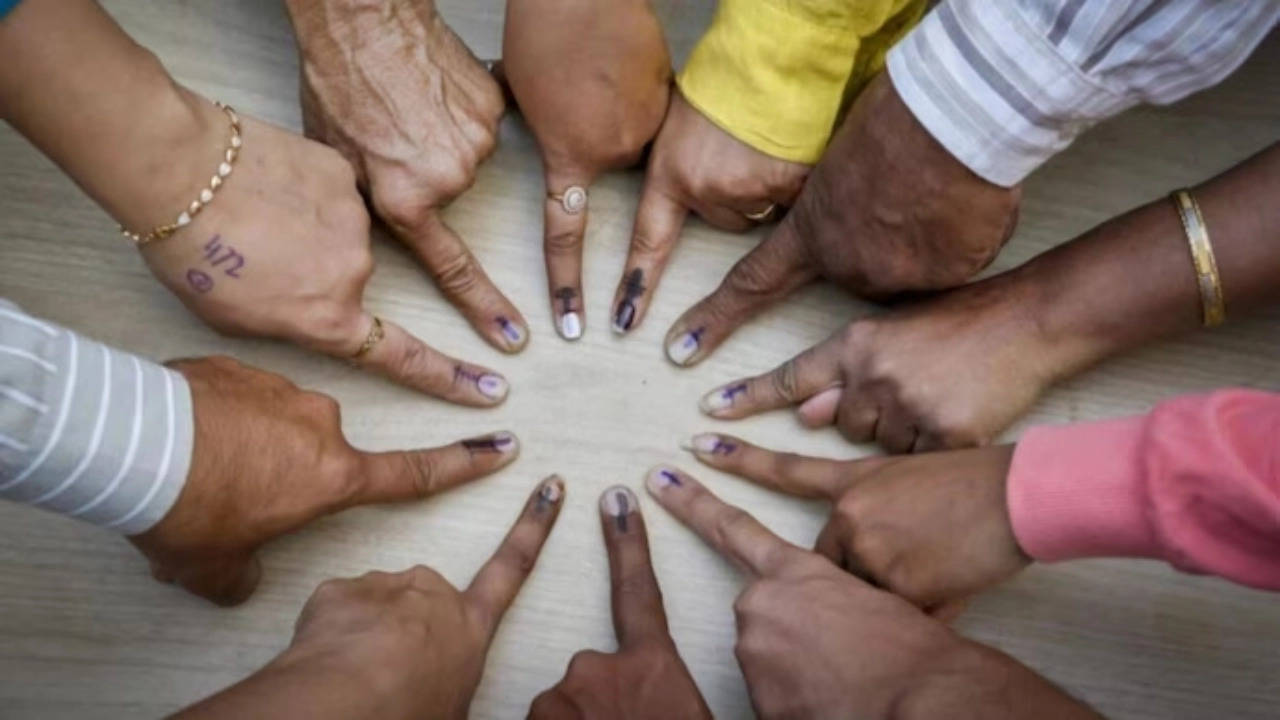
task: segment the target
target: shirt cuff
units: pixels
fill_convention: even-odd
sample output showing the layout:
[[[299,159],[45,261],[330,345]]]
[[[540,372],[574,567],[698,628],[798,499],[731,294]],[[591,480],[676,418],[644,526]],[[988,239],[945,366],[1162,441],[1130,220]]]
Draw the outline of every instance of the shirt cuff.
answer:
[[[721,0],[712,24],[693,51],[676,81],[685,99],[712,122],[737,139],[768,155],[797,163],[815,164],[820,158],[836,122],[860,41],[857,25],[834,11],[828,16],[812,16],[786,4],[767,0]]]
[[[1129,418],[1063,426],[1036,427],[1028,431],[1017,444],[1007,482],[1007,500],[1013,532],[1022,550],[1035,560],[1048,562],[1090,557],[1163,557],[1151,522],[1142,479],[1140,449],[1144,431],[1143,416]]]
[[[1013,4],[984,0],[947,0],[932,11],[906,38],[889,52],[887,66],[896,90],[918,120],[949,152],[976,174],[994,184],[1009,187],[1017,184],[1095,123],[1135,105],[1139,99],[1086,74],[1062,56]]]

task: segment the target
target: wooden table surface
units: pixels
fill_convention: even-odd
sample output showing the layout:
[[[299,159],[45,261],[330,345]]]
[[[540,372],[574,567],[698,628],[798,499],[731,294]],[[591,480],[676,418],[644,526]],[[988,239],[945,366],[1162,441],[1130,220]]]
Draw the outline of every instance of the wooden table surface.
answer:
[[[482,344],[408,256],[379,232],[373,241],[378,268],[365,297],[373,310],[406,325],[440,349],[500,368],[514,383],[510,400],[496,412],[455,408],[279,343],[222,339],[196,321],[151,277],[105,215],[53,166],[8,128],[0,129],[0,293],[36,313],[121,347],[155,358],[227,353],[338,397],[352,442],[371,449],[437,444],[490,430],[510,428],[523,439],[523,457],[500,474],[426,503],[354,510],[316,523],[264,550],[265,580],[247,605],[224,611],[150,580],[145,563],[120,537],[18,506],[0,505],[0,718],[145,718],[174,710],[249,674],[285,646],[301,604],[322,579],[425,563],[463,584],[497,543],[533,482],[554,471],[568,479],[568,503],[534,573],[500,631],[472,711],[475,718],[521,718],[534,696],[560,679],[570,655],[582,648],[612,649],[607,570],[595,509],[597,493],[614,482],[640,489],[643,472],[656,462],[677,461],[796,543],[811,543],[823,521],[823,508],[775,495],[692,464],[676,447],[682,436],[718,426],[697,413],[698,395],[723,380],[769,368],[871,308],[828,287],[806,289],[741,332],[710,360],[692,371],[679,371],[662,359],[661,336],[681,311],[703,296],[761,235],[730,236],[691,222],[645,325],[623,341],[607,330],[608,307],[624,258],[641,176],[635,171],[608,176],[594,186],[585,273],[588,329],[573,346],[555,337],[545,297],[541,250],[542,185],[538,155],[518,117],[502,124],[500,149],[446,216],[532,323],[534,339],[522,356],[506,358]],[[963,631],[1009,652],[1116,718],[1275,718],[1280,700],[1280,604],[1270,595],[1136,561],[1092,561],[1036,568],[975,602],[959,623]],[[1280,117],[1280,38],[1274,36],[1224,85],[1169,108],[1136,110],[1091,132],[1028,181],[1020,228],[995,267],[1009,268],[1125,209],[1220,171],[1276,139]],[[107,8],[183,82],[252,114],[297,130],[295,48],[279,4],[252,0],[110,1]],[[1280,307],[1210,333],[1198,333],[1115,360],[1053,391],[1036,406],[1028,422],[1061,422],[1135,413],[1176,394],[1235,384],[1280,390]],[[741,583],[735,572],[648,499],[643,502],[674,637],[718,718],[752,716],[734,656],[731,603]],[[787,412],[735,424],[731,430],[769,445],[848,458],[874,450],[845,444],[833,432],[804,432]],[[481,57],[495,57],[500,47],[502,4],[499,0],[442,0],[446,18]],[[678,61],[710,17],[710,0],[658,2]]]

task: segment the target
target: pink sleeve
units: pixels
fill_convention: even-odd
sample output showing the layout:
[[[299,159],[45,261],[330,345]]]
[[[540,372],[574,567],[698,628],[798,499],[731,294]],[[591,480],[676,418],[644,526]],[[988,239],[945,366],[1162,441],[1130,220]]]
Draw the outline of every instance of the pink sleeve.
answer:
[[[1086,557],[1132,556],[1164,559],[1183,571],[1218,575],[1251,586],[1280,591],[1280,394],[1243,390],[1227,390],[1204,395],[1182,397],[1162,404],[1145,416],[1057,427],[1037,427],[1027,432],[1017,446],[1008,478],[1007,498],[1014,534],[1025,552],[1037,560],[1052,561]]]

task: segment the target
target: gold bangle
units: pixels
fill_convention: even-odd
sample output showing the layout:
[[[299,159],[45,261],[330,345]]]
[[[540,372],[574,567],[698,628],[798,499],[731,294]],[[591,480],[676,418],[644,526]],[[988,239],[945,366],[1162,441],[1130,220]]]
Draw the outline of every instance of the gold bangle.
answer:
[[[230,123],[230,140],[219,165],[208,185],[172,223],[156,227],[144,234],[133,232],[122,226],[120,232],[139,247],[155,241],[164,239],[172,235],[181,228],[189,224],[213,198],[233,170],[243,143],[239,118],[233,108],[218,101],[215,105],[224,112]]]
[[[1221,281],[1207,227],[1197,202],[1188,190],[1180,189],[1170,195],[1178,212],[1189,246],[1202,302],[1203,323],[1204,327],[1214,327],[1222,324],[1226,319],[1225,303]]]

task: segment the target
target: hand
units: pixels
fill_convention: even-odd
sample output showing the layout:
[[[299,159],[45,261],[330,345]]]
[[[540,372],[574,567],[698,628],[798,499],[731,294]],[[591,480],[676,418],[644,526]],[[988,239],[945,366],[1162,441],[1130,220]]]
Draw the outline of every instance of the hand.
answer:
[[[634,165],[658,130],[667,109],[672,70],[662,29],[647,0],[621,0],[605,3],[557,0],[510,0],[507,5],[503,68],[513,94],[541,149],[548,197],[544,204],[544,249],[552,313],[560,336],[572,341],[581,337],[585,323],[581,276],[583,245],[587,224],[587,197],[565,192],[572,188],[587,189],[600,172]]]
[[[530,720],[576,720],[581,718],[678,719],[712,718],[669,633],[660,590],[651,565],[646,531],[637,496],[622,485],[606,489],[600,499],[601,522],[610,564],[613,612],[619,651],[612,654],[583,650],[573,657],[563,680],[534,699],[529,715]]]
[[[892,454],[988,444],[1027,410],[1055,380],[1081,366],[1081,341],[1056,342],[1043,334],[1038,309],[1043,306],[1030,283],[1021,282],[1016,272],[951,291],[932,300],[858,321],[766,374],[732,382],[707,394],[702,400],[703,411],[719,419],[736,419],[797,403],[800,420],[810,428],[834,424],[851,442],[875,441]]]
[[[660,467],[649,474],[646,485],[659,503],[748,575],[747,586],[734,604],[739,636],[735,652],[746,679],[754,709],[761,718],[987,718],[992,717],[1093,718],[1097,715],[1003,653],[967,640],[898,597],[872,587],[835,567],[827,559],[783,541],[745,512],[718,499],[692,477],[672,468]]]
[[[374,267],[369,245],[369,219],[355,187],[352,168],[336,151],[242,115],[243,144],[234,173],[226,179],[214,200],[175,236],[143,246],[142,255],[154,274],[190,309],[218,331],[228,334],[283,338],[340,358],[351,359],[374,330],[374,317],[362,309],[362,294]],[[477,406],[494,406],[506,398],[508,383],[495,372],[442,355],[394,323],[383,321],[385,336],[360,359],[360,364],[397,382],[456,403]],[[217,130],[211,147],[220,148],[226,144],[227,120],[209,101],[193,97],[192,102],[215,116],[207,125]]]
[[[687,212],[692,210],[714,227],[733,232],[744,232],[758,223],[747,216],[778,206],[791,206],[802,187],[810,167],[771,157],[734,138],[695,109],[676,90],[651,155],[642,196],[638,206],[630,251],[614,302],[613,330],[623,334],[640,325],[668,260],[679,239]]]
[[[262,571],[255,554],[260,546],[319,517],[361,504],[418,500],[495,471],[514,461],[520,446],[512,434],[501,433],[428,450],[367,453],[352,448],[342,434],[337,403],[329,396],[302,391],[281,376],[247,367],[227,357],[171,362],[190,384],[195,420],[194,450],[187,482],[173,508],[154,528],[129,539],[151,562],[153,576],[223,605],[243,602],[257,586]]]
[[[498,625],[528,576],[559,514],[564,487],[555,476],[539,484],[503,543],[465,590],[460,592],[434,570],[421,565],[399,573],[372,572],[356,579],[330,580],[320,585],[301,612],[290,648],[249,678],[177,715],[185,720],[257,717],[316,720],[463,720],[480,681],[487,651]]]
[[[773,452],[726,435],[705,434],[694,437],[689,446],[695,457],[708,466],[738,475],[777,491],[804,498],[824,499],[833,504],[831,515],[814,548],[833,563],[938,615],[951,615],[965,598],[1011,577],[1032,562],[1016,542],[1006,500],[1006,486],[1013,450],[1011,445],[893,458],[876,457],[852,461],[834,461]]]
[[[347,0],[287,1],[300,48],[302,68],[301,95],[306,134],[339,150],[355,167],[359,186],[367,192],[377,213],[426,268],[444,294],[492,346],[507,352],[521,351],[529,337],[525,321],[513,304],[498,290],[463,242],[440,218],[440,209],[474,184],[477,166],[493,152],[505,101],[496,82],[437,13],[433,0],[381,4],[376,10]]]
[[[667,354],[677,365],[691,365],[703,359],[749,318],[821,275],[862,296],[879,297],[902,292],[941,289],[958,285],[989,264],[1014,230],[1021,189],[996,187],[971,172],[937,143],[901,100],[883,72],[859,96],[796,200],[795,206],[771,236],[736,264],[715,291],[684,314],[667,335]]]

